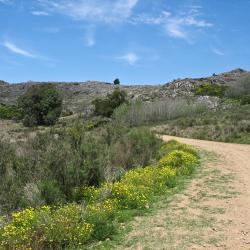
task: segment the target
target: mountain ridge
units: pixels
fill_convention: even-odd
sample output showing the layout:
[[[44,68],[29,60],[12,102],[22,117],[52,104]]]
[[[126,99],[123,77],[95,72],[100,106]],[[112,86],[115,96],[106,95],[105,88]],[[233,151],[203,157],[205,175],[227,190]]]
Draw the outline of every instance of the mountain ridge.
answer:
[[[70,109],[75,112],[82,110],[82,108],[89,105],[94,98],[104,96],[112,92],[115,87],[114,85],[110,83],[97,81],[75,82],[36,82],[30,81],[21,83],[11,84],[4,81],[0,81],[0,103],[9,104],[15,104],[18,98],[27,91],[28,87],[37,84],[46,84],[50,83],[55,84],[64,97],[64,107]],[[250,75],[250,72],[239,68],[233,70],[219,74],[214,74],[208,77],[178,79],[164,84],[154,85],[121,85],[121,88],[126,91],[130,99],[146,101],[159,100],[171,97],[182,96],[188,96],[193,95],[192,89],[204,83],[228,85],[229,86],[236,83],[241,78]]]

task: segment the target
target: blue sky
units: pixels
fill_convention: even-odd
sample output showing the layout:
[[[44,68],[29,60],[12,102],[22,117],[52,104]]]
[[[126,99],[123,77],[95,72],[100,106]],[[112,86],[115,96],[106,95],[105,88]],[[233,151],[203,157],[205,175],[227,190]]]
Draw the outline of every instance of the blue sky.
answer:
[[[206,76],[215,73],[223,72],[239,67],[250,70],[250,0],[0,0],[0,79],[12,82],[20,82],[29,80],[48,81],[74,81],[97,80],[111,82],[117,77],[125,84],[147,84],[164,83],[177,78]]]

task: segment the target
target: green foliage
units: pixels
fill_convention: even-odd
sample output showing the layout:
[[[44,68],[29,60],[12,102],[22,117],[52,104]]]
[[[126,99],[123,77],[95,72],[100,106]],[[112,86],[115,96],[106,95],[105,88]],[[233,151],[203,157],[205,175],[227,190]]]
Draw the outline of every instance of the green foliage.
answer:
[[[241,99],[241,105],[245,105],[250,104],[250,95],[244,95]]]
[[[19,110],[16,106],[12,105],[0,104],[0,119],[17,119],[21,118],[21,114]]]
[[[120,80],[118,78],[114,80],[114,85],[120,85]]]
[[[136,102],[126,103],[122,105],[116,109],[113,115],[114,120],[119,124],[124,124],[127,126],[140,125],[153,123],[161,121],[165,121],[172,120],[179,117],[187,116],[191,116],[200,113],[202,113],[207,110],[206,106],[194,100],[187,100],[183,98],[176,98],[174,99],[170,98],[164,101],[148,102]]]
[[[143,166],[153,163],[158,157],[158,152],[161,146],[161,141],[152,134],[148,129],[138,128],[133,129],[121,127],[115,127],[111,125],[90,130],[88,124],[79,121],[59,130],[52,129],[36,135],[36,137],[20,144],[21,145],[10,144],[6,141],[0,141],[0,214],[22,208],[31,206],[35,207],[44,204],[54,205],[60,203],[70,201],[77,196],[75,190],[81,186],[99,186],[106,180],[112,181],[117,179],[128,169],[138,166]]]
[[[194,93],[197,95],[208,96],[212,96],[223,97],[226,90],[227,90],[227,86],[220,85],[216,84],[205,83],[194,89]]]
[[[186,153],[182,151],[173,150],[177,143],[172,142],[164,147],[170,152],[161,159],[158,165],[135,169],[127,172],[120,180],[113,183],[104,183],[98,188],[96,187],[84,188],[82,194],[86,205],[78,204],[69,204],[56,207],[43,206],[37,209],[30,208],[22,211],[13,213],[11,218],[3,217],[0,220],[0,246],[6,249],[61,249],[68,248],[72,249],[83,248],[86,243],[90,240],[103,240],[115,233],[116,229],[116,223],[121,213],[129,209],[145,209],[152,203],[156,195],[164,194],[170,188],[175,187],[177,175],[181,175],[190,174],[197,163],[198,159],[192,154]]]
[[[241,99],[242,97],[250,95],[250,74],[247,76],[242,78],[236,82],[232,85],[230,87],[226,92],[226,96],[230,98]]]
[[[106,117],[111,117],[111,116],[116,108],[123,104],[127,102],[126,98],[127,96],[126,92],[116,87],[114,91],[110,94],[108,94],[106,98],[103,99],[99,98],[96,99],[92,102],[95,107],[95,114],[98,115]]]
[[[160,160],[159,165],[162,167],[170,166],[172,168],[177,169],[177,171],[181,171],[182,174],[191,174],[194,168],[198,163],[197,157],[192,154],[183,151],[177,150],[175,150],[165,156]]]
[[[175,140],[170,140],[169,142],[162,147],[163,153],[170,152],[174,150],[177,150],[185,152],[193,155],[198,158],[199,156],[197,150],[196,150],[191,146],[184,144],[181,143]]]
[[[44,85],[34,85],[30,87],[25,94],[18,99],[18,105],[21,110],[24,117],[23,120],[23,124],[29,127],[37,125],[54,125],[60,116],[62,109],[62,99],[60,95],[56,89],[52,84],[46,84]]]
[[[216,110],[207,110],[205,115],[201,113],[196,115],[190,116],[185,116],[169,121],[164,124],[159,126],[156,130],[159,133],[183,137],[208,140],[228,142],[243,143],[250,144],[250,104],[240,105],[239,100],[233,99],[227,99],[227,101],[222,103]]]

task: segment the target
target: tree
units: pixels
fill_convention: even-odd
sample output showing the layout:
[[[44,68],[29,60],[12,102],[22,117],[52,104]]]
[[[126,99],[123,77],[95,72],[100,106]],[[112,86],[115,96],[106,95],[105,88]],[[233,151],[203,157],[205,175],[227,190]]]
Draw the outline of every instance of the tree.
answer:
[[[62,109],[62,98],[59,93],[56,89],[54,85],[50,84],[44,84],[42,85],[34,85],[28,88],[27,92],[22,96],[18,100],[18,105],[23,115],[23,124],[30,127],[37,125],[54,125],[60,116]]]
[[[120,85],[120,80],[118,78],[114,80],[114,85]]]
[[[96,98],[92,103],[95,107],[95,113],[96,115],[100,115],[106,117],[111,117],[111,116],[116,108],[120,106],[122,104],[127,102],[127,95],[125,91],[120,89],[119,87],[116,87],[114,91],[110,94],[108,94],[106,98]]]

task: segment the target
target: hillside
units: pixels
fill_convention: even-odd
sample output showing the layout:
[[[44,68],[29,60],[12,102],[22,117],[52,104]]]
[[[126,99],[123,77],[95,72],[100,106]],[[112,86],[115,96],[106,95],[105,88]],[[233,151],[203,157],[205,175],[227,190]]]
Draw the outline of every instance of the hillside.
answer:
[[[192,90],[196,87],[204,83],[218,84],[228,86],[234,85],[242,78],[250,74],[249,72],[241,69],[236,69],[229,72],[202,78],[190,78],[180,79],[161,85],[153,85],[121,86],[127,93],[130,99],[137,100],[148,101],[163,100],[169,97],[184,96],[194,96]],[[113,84],[102,82],[88,81],[86,82],[53,82],[62,93],[64,100],[64,108],[69,109],[75,112],[79,112],[84,109],[88,109],[90,103],[94,98],[102,96],[112,92],[114,88]],[[18,97],[24,94],[27,90],[29,86],[36,84],[46,84],[43,82],[30,82],[11,84],[1,81],[0,84],[0,103],[9,104],[15,104]]]

